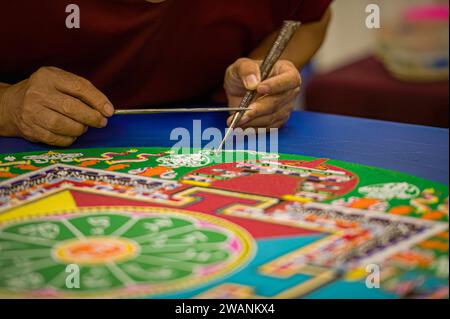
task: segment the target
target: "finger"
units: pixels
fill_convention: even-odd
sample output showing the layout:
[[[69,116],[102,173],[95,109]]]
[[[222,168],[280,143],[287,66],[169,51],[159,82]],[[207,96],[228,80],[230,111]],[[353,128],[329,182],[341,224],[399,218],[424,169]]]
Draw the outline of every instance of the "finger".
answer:
[[[110,118],[114,113],[114,108],[112,104],[104,94],[99,90],[89,81],[81,77],[57,68],[50,68],[51,72],[53,72],[55,81],[54,84],[58,91],[70,95],[79,99],[92,108],[96,110],[105,116]]]
[[[265,115],[274,113],[279,106],[284,102],[288,102],[288,96],[284,97],[283,96],[288,94],[284,94],[275,96],[262,96],[258,98],[249,106],[249,110],[246,110],[238,124],[238,125],[243,126],[248,122],[254,119]],[[234,117],[234,114],[228,118],[227,124],[230,125]]]
[[[71,96],[60,93],[58,93],[50,97],[49,97],[47,105],[46,106],[59,113],[81,124],[92,127],[98,128],[102,128],[107,125],[108,121],[100,112],[90,107],[83,102],[78,99]]]
[[[86,126],[75,121],[63,115],[48,108],[42,107],[36,110],[39,114],[40,122],[39,120],[39,125],[43,128],[55,134],[60,135],[72,137],[78,137],[85,133],[87,128]]]
[[[250,121],[254,119],[259,117],[273,114],[282,106],[292,101],[293,102],[299,91],[299,89],[295,89],[288,92],[276,95],[263,96],[250,105],[250,110],[246,111],[244,115],[241,120],[239,125],[244,125]]]
[[[231,108],[238,108],[241,104],[243,98],[241,97],[243,96],[236,97],[238,96],[229,96],[228,99],[228,107]],[[261,98],[262,97],[260,94],[256,94],[256,95],[254,98],[255,101]],[[230,111],[229,114],[232,115],[238,112],[239,111]],[[248,107],[246,108],[251,108],[249,107]]]
[[[288,120],[292,112],[294,107],[294,103],[288,103],[272,114],[266,115],[254,119],[245,124],[244,128],[252,127],[255,128],[278,128],[281,126],[280,123],[282,124]]]
[[[278,129],[283,127],[288,121],[290,117],[286,118],[288,119],[281,120],[272,124],[270,128],[274,128]]]
[[[247,90],[255,90],[261,81],[260,64],[259,62],[251,59],[245,58],[241,58],[234,63],[230,70],[231,74],[231,78],[243,82]]]
[[[248,128],[260,129],[263,128],[267,129],[274,128],[279,128],[281,127],[289,120],[290,116],[283,116],[276,120],[269,118],[265,119],[261,119],[261,118],[257,120],[256,119],[254,123],[249,123],[243,127],[241,128],[244,129],[244,130]]]
[[[301,77],[299,72],[292,63],[291,67],[289,64],[283,64],[279,69],[276,75],[266,80],[259,85],[257,89],[258,93],[263,94],[279,94],[291,90],[295,89],[300,87],[301,83]]]
[[[227,120],[227,126],[230,127],[235,117],[235,116],[239,116],[239,114],[238,114],[239,112],[235,112],[229,116]],[[237,124],[239,125],[241,121]],[[245,113],[244,114],[245,116]]]
[[[33,126],[33,140],[36,141],[42,142],[49,145],[63,147],[67,147],[71,145],[75,142],[76,138],[76,137],[63,136],[61,135],[55,134],[49,131],[38,125],[34,125],[36,126]]]
[[[292,105],[292,109],[294,106],[292,94],[285,94],[280,95],[276,96],[269,96],[263,97],[259,100],[250,105],[250,110],[246,111],[237,125],[242,126],[247,126],[249,122],[256,120],[254,119],[262,118],[266,119],[276,114],[281,109],[287,105]],[[234,117],[234,114],[227,119],[227,124],[230,125]]]

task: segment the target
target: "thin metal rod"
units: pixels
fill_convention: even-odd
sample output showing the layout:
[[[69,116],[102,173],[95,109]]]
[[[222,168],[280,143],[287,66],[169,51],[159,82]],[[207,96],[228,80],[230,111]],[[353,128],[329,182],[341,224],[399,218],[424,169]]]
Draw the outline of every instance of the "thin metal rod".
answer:
[[[114,114],[117,115],[122,115],[143,114],[148,114],[171,113],[197,113],[220,112],[225,112],[242,111],[242,108],[235,108],[221,107],[219,108],[180,108],[158,109],[132,109],[116,110]]]
[[[301,22],[295,21],[284,21],[283,25],[278,36],[272,46],[269,52],[265,58],[260,68],[261,72],[261,82],[268,78],[274,66],[285,50],[293,36],[301,24]],[[216,153],[220,152],[226,141],[230,136],[232,132],[237,126],[245,112],[253,101],[257,94],[257,91],[248,91],[239,105],[240,111],[234,115],[233,120],[217,150]]]

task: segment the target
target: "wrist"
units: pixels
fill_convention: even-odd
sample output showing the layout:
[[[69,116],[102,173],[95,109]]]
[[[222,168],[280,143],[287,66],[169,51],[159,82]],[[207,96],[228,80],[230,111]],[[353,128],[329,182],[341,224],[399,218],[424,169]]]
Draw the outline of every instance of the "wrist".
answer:
[[[12,100],[9,98],[11,85],[0,84],[0,136],[17,136],[15,126],[11,117],[11,108],[13,107],[9,101]]]

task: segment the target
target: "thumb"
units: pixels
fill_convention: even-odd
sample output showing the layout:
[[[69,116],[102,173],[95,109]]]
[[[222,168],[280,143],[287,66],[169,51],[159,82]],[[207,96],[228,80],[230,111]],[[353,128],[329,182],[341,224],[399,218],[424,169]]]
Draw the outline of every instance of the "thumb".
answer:
[[[237,61],[235,67],[235,71],[238,77],[242,82],[247,90],[256,90],[261,81],[261,75],[260,71],[259,62],[257,61],[246,58],[242,58]]]

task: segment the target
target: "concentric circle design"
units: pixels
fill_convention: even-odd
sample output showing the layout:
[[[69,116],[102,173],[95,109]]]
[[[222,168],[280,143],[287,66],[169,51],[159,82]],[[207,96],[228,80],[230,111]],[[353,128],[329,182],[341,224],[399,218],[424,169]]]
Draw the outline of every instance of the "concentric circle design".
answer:
[[[109,262],[118,262],[135,257],[135,256],[139,249],[138,245],[132,241],[122,238],[106,237],[94,238],[81,238],[64,242],[54,248],[54,255],[56,259],[64,263],[71,263],[81,265],[92,265],[103,264]]]
[[[0,296],[11,297],[60,298],[159,296],[192,288],[233,272],[251,258],[254,245],[252,237],[242,228],[221,218],[200,213],[162,208],[148,208],[118,208],[85,209],[53,214],[43,218],[23,220],[13,220],[0,224]],[[66,282],[78,276],[80,287],[74,288]],[[80,271],[76,273],[68,271],[74,267]]]

